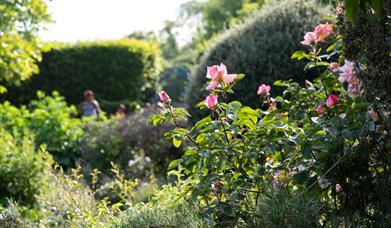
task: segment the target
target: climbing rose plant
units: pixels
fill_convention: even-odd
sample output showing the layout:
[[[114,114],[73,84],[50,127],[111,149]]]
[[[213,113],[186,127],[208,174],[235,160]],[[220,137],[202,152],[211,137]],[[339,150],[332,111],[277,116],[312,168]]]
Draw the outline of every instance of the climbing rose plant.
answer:
[[[180,159],[172,161],[169,166],[170,174],[189,179],[187,190],[202,206],[208,214],[218,221],[233,222],[251,217],[258,204],[258,199],[269,187],[276,190],[283,189],[324,202],[328,205],[342,205],[348,202],[343,198],[355,183],[348,170],[359,169],[355,159],[365,153],[359,145],[359,136],[376,130],[377,114],[371,111],[371,105],[362,98],[362,83],[356,76],[358,64],[345,60],[342,54],[342,38],[334,33],[336,29],[332,23],[319,24],[312,32],[305,33],[303,44],[309,50],[294,52],[292,59],[307,60],[306,70],[313,69],[319,72],[319,76],[305,83],[304,87],[293,81],[276,81],[272,86],[286,88],[281,96],[271,97],[271,86],[261,83],[257,91],[249,91],[262,103],[262,107],[250,107],[237,101],[227,101],[227,94],[234,92],[233,87],[245,76],[241,74],[228,74],[227,67],[223,64],[208,67],[206,77],[210,80],[204,87],[211,93],[197,105],[201,109],[210,109],[210,114],[188,129],[178,124],[178,120],[190,117],[184,109],[172,107],[167,96],[160,96],[166,111],[163,115],[152,115],[148,122],[157,125],[164,122],[172,122],[177,128],[166,133],[165,137],[178,147],[185,141],[187,150]]]

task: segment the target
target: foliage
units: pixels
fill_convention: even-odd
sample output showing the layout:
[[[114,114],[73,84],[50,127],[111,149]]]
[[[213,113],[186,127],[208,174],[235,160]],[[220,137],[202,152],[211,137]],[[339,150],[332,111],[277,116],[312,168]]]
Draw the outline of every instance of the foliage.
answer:
[[[25,103],[33,98],[35,91],[40,90],[50,93],[54,90],[59,91],[67,100],[70,104],[78,104],[83,101],[83,91],[87,89],[93,90],[104,111],[114,112],[120,103],[124,103],[128,106],[134,106],[133,103],[138,104],[151,98],[154,93],[154,87],[160,71],[160,50],[155,42],[151,41],[143,41],[132,39],[122,39],[124,40],[110,41],[82,42],[74,45],[66,44],[52,44],[51,50],[44,53],[42,62],[39,64],[40,72],[39,76],[33,78],[20,88],[15,88],[4,98],[17,103]]]
[[[346,0],[344,1],[345,5],[345,12],[348,19],[352,22],[357,22],[358,17],[360,10],[364,10],[368,5],[368,8],[372,9],[375,16],[379,19],[381,18],[383,9],[383,0]]]
[[[8,207],[4,208],[0,206],[0,227],[4,227],[23,228],[29,228],[33,227],[33,225],[32,221],[24,217],[20,212],[21,207],[17,204],[12,201],[10,201]]]
[[[47,174],[49,169],[46,164],[51,164],[52,162],[51,156],[42,148],[36,149],[33,136],[28,132],[24,132],[24,136],[19,135],[16,131],[12,134],[3,128],[0,128],[0,185],[1,193],[0,204],[4,205],[11,198],[21,204],[31,207],[36,204],[36,194],[48,187],[47,182]]]
[[[294,51],[303,48],[298,42],[302,39],[302,35],[328,12],[327,8],[321,6],[315,3],[306,3],[299,1],[282,1],[263,8],[253,20],[238,28],[229,31],[205,53],[200,63],[194,71],[187,102],[192,116],[198,121],[202,116],[200,112],[193,108],[205,94],[201,89],[205,82],[206,67],[221,62],[229,66],[229,71],[246,73],[247,77],[237,85],[235,94],[229,94],[229,100],[235,99],[252,107],[258,106],[260,102],[252,97],[250,91],[256,91],[259,82],[270,83],[278,79],[286,80],[291,79],[301,82],[306,77],[303,71],[303,64],[292,61],[289,57]]]
[[[53,92],[52,96],[46,96],[42,91],[37,93],[38,100],[32,100],[27,107],[23,106],[20,108],[13,106],[8,102],[0,104],[0,122],[4,128],[10,130],[14,129],[17,131],[22,132],[27,129],[35,135],[35,144],[37,149],[42,145],[46,145],[47,150],[52,153],[56,161],[67,167],[71,166],[77,156],[77,151],[80,144],[80,138],[83,134],[81,127],[81,120],[70,117],[76,114],[75,107],[67,105],[63,98],[57,92]]]
[[[49,17],[45,1],[41,0],[24,0],[20,1],[14,0],[5,0],[0,2],[0,72],[0,94],[6,91],[5,84],[19,84],[30,77],[34,73],[38,72],[36,61],[41,59],[41,53],[42,45],[36,37],[36,33],[42,26],[42,24],[49,21]]]
[[[191,1],[184,3],[181,7],[181,17],[188,20],[201,14],[202,20],[202,30],[199,32],[203,33],[203,37],[207,39],[211,38],[213,35],[222,31],[237,23],[245,17],[249,15],[253,11],[260,8],[266,1],[264,0],[210,0],[206,1]]]
[[[147,204],[140,204],[130,208],[120,214],[117,226],[122,227],[164,227],[168,226],[181,227],[212,227],[215,225],[213,221],[209,221],[201,217],[199,209],[193,202],[186,202],[184,198],[180,194],[183,190],[181,181],[176,186],[168,185],[163,186]]]
[[[211,93],[204,102],[199,103],[197,107],[210,109],[212,114],[197,122],[190,130],[179,127],[166,133],[166,137],[173,142],[174,146],[186,141],[192,142],[183,157],[170,163],[170,174],[190,179],[186,192],[191,192],[192,198],[199,201],[205,213],[222,226],[235,226],[244,222],[250,226],[256,226],[253,215],[262,199],[271,203],[270,207],[286,210],[287,205],[292,211],[275,215],[260,216],[271,220],[259,220],[261,224],[273,226],[288,225],[310,226],[335,224],[349,226],[364,224],[368,226],[380,226],[387,223],[391,213],[391,208],[387,205],[389,192],[384,190],[390,177],[388,161],[377,157],[372,139],[383,138],[387,133],[378,124],[379,118],[372,105],[363,98],[362,81],[356,77],[361,68],[344,59],[342,37],[335,34],[331,24],[322,24],[315,28],[316,39],[307,45],[309,51],[297,51],[292,58],[309,60],[304,69],[315,71],[319,76],[311,82],[307,81],[305,88],[292,81],[275,81],[274,87],[285,87],[283,95],[272,98],[268,91],[258,93],[262,109],[255,109],[235,101],[225,103],[226,93],[233,93],[233,88],[244,76],[234,75],[235,81],[226,81],[227,72],[215,66],[208,69],[208,74],[212,80],[219,80],[217,86],[209,89]],[[175,119],[181,111],[172,108],[169,100],[165,102],[166,114],[152,116],[149,122],[155,124],[166,122],[175,123]],[[268,201],[267,185],[272,185],[275,191],[286,191],[293,196],[291,202],[281,195],[279,199],[271,197]],[[299,208],[307,211],[312,216],[318,213],[317,219],[307,220],[297,212]],[[210,96],[220,98],[217,104],[208,102]],[[248,90],[246,95],[255,97],[255,90]],[[337,61],[344,67],[336,68],[331,61]],[[384,149],[383,155],[389,159],[390,150]],[[320,201],[323,205],[316,213],[315,209]],[[298,219],[291,220],[290,216],[296,216]],[[303,196],[306,201],[300,202]]]
[[[178,158],[181,154],[181,149],[171,148],[170,144],[163,141],[161,139],[166,131],[173,128],[169,125],[164,125],[158,128],[144,125],[150,115],[161,113],[162,109],[157,106],[148,106],[124,118],[119,118],[115,117],[109,118],[101,118],[98,120],[85,120],[83,124],[83,129],[84,133],[80,147],[81,155],[79,161],[82,166],[82,170],[83,174],[87,175],[95,168],[99,169],[103,174],[107,175],[111,173],[111,162],[115,163],[127,177],[136,178],[147,178],[152,175],[164,176],[168,163],[172,160]]]

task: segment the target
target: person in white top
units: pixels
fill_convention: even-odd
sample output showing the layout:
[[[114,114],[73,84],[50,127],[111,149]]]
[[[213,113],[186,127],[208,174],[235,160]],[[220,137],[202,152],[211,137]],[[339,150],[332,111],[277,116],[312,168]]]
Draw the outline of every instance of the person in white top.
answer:
[[[79,113],[83,115],[81,116],[98,116],[102,111],[97,101],[94,96],[94,94],[92,90],[87,90],[85,91],[84,92],[84,99],[85,99],[80,105],[78,109]]]

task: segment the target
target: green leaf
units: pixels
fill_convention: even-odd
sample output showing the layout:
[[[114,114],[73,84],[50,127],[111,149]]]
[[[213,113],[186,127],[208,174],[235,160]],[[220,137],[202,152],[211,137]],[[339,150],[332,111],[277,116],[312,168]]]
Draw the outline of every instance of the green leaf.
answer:
[[[179,148],[182,142],[182,140],[177,138],[178,137],[173,137],[172,141],[174,146],[174,147]]]
[[[178,160],[174,160],[169,163],[169,167],[167,168],[171,169],[175,168],[180,164],[182,160],[180,159],[176,159]]]
[[[238,74],[236,78],[235,77],[235,81],[237,81],[241,80],[246,76],[243,74]]]
[[[259,114],[258,110],[255,110],[247,106],[245,106],[239,111],[238,118],[241,119],[248,119],[252,121],[254,123],[256,123],[258,119]]]
[[[375,16],[378,18],[376,19],[380,19],[381,16],[383,11],[383,7],[382,0],[370,0],[370,3],[373,9],[374,12],[375,10]]]
[[[354,23],[356,22],[358,14],[359,8],[359,0],[345,0],[345,9],[346,15],[351,22]]]
[[[295,59],[300,60],[304,58],[307,58],[308,60],[308,55],[303,51],[296,51],[293,55],[292,53],[291,59]]]

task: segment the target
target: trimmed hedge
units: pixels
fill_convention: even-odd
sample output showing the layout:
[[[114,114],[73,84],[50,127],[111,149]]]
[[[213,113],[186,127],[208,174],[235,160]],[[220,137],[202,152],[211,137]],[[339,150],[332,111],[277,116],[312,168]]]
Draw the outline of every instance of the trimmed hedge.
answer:
[[[160,61],[161,55],[160,50],[157,44],[152,42],[132,39],[124,39],[113,41],[83,42],[72,45],[68,44],[55,43],[51,44],[51,50],[43,54],[43,58],[39,65],[40,72],[38,76],[33,77],[20,88],[12,88],[5,98],[16,103],[25,103],[34,98],[37,90],[41,90],[49,94],[54,90],[59,91],[61,95],[65,96],[68,102],[72,104],[79,104],[83,99],[83,91],[87,89],[93,90],[104,111],[114,111],[120,102],[128,105],[137,104],[150,98],[154,93],[154,88],[160,72]]]
[[[329,12],[328,8],[313,2],[292,0],[286,0],[284,1],[276,1],[271,5],[267,5],[252,19],[247,23],[237,28],[232,29],[223,34],[220,40],[207,50],[204,54],[199,65],[194,69],[192,82],[190,86],[187,101],[192,116],[198,119],[202,116],[202,112],[193,108],[197,103],[204,99],[207,93],[202,87],[206,81],[206,67],[218,64],[222,62],[226,65],[229,73],[243,73],[247,76],[235,86],[235,94],[228,97],[231,100],[235,99],[254,107],[261,105],[256,95],[257,88],[261,83],[271,84],[276,80],[281,79],[285,80],[290,79],[301,82],[305,77],[303,62],[294,61],[290,59],[291,54],[298,50],[303,49],[299,42],[302,40],[306,31],[313,30],[314,26]]]

